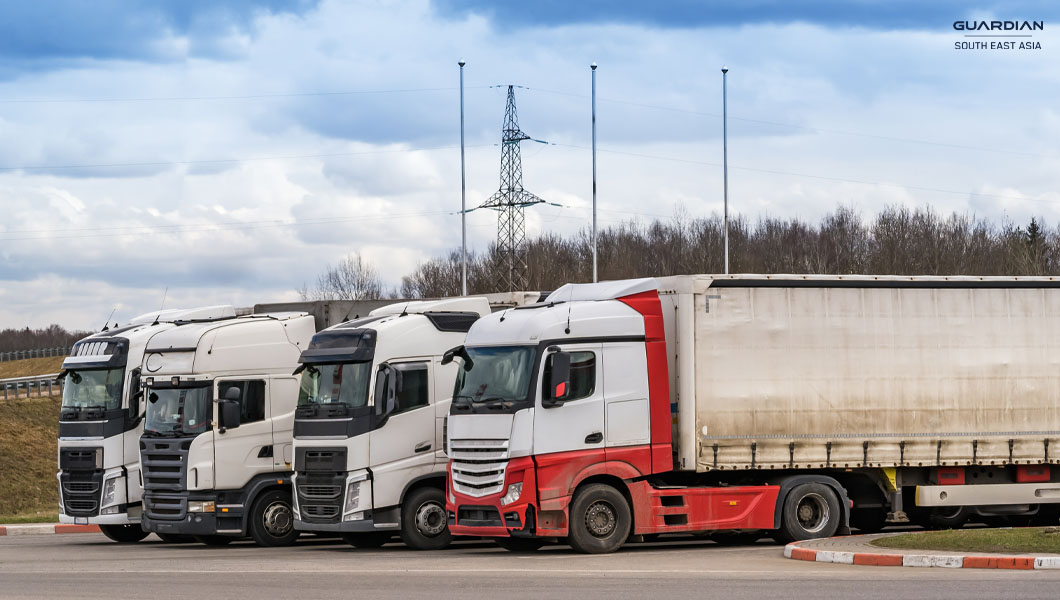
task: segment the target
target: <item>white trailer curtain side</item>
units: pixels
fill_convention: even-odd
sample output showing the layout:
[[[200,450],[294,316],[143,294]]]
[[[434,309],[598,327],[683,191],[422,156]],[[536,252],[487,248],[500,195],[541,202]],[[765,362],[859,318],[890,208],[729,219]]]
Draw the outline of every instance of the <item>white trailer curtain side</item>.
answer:
[[[665,323],[678,468],[697,471],[724,470],[1028,464],[1054,463],[1060,449],[1060,282],[1050,278],[699,275],[659,278]]]

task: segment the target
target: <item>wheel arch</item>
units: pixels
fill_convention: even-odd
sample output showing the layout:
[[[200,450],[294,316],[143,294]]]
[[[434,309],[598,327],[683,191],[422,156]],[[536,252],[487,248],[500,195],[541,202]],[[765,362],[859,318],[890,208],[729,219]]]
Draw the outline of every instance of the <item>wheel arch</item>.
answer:
[[[590,485],[598,483],[607,485],[617,490],[624,498],[629,508],[631,521],[630,526],[631,535],[635,530],[636,524],[636,515],[635,506],[629,489],[625,481],[616,475],[599,473],[584,478],[578,481],[573,490],[571,496],[571,504],[578,491]],[[569,503],[568,505],[568,531],[569,529]]]
[[[826,475],[816,474],[805,474],[778,478],[771,483],[780,487],[774,511],[774,529],[780,529],[782,521],[783,507],[789,494],[796,486],[804,484],[815,483],[826,485],[835,492],[839,500],[841,519],[837,533],[843,535],[849,534],[850,501],[844,487],[834,478]]]

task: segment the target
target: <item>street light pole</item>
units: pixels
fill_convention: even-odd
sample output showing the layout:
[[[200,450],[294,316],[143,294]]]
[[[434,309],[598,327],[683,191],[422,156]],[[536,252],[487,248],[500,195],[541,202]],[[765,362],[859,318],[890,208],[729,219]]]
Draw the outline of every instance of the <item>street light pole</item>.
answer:
[[[596,152],[596,75],[597,64],[594,61],[590,66],[592,73],[592,207],[593,211],[592,218],[593,269],[593,281],[595,284],[598,280],[597,231],[597,185]]]
[[[728,69],[724,65],[721,70],[723,77],[723,184],[724,214],[724,273],[729,275],[729,227],[728,204],[727,152],[727,87],[726,82]]]
[[[464,119],[464,83],[463,70],[466,63],[461,57],[458,63],[460,70],[460,147],[461,167],[461,215],[462,249],[461,253],[462,261],[462,284],[461,288],[462,292],[462,296],[467,296],[468,292],[467,283],[467,259],[466,236],[466,187],[465,164]]]

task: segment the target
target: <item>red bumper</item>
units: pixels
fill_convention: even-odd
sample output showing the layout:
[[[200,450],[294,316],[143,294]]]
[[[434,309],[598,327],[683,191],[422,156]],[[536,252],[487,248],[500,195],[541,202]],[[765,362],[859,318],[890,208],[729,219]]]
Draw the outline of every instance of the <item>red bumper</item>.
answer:
[[[454,489],[451,460],[448,469],[446,506],[450,530],[453,535],[492,537],[508,537],[521,534],[534,535],[537,507],[536,491],[537,487],[534,462],[529,456],[509,460],[506,470],[504,484],[500,492],[486,496],[478,497],[462,494]],[[501,501],[511,484],[522,482],[522,494],[513,503],[502,505]]]

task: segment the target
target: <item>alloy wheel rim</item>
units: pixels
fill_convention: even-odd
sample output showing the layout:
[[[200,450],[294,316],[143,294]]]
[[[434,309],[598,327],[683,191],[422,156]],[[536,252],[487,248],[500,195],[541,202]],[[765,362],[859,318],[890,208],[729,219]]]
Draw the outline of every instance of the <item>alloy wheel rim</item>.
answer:
[[[263,514],[263,525],[268,534],[275,537],[282,537],[288,534],[291,530],[293,526],[291,508],[285,503],[281,501],[276,501],[269,505],[265,510]]]
[[[439,535],[446,529],[446,517],[445,512],[441,505],[435,502],[429,502],[421,505],[417,510],[415,520],[417,530],[425,536],[432,537]]]
[[[824,497],[816,493],[811,493],[800,499],[796,508],[796,517],[801,527],[809,533],[816,533],[821,531],[825,528],[829,521],[830,511],[828,504]]]

